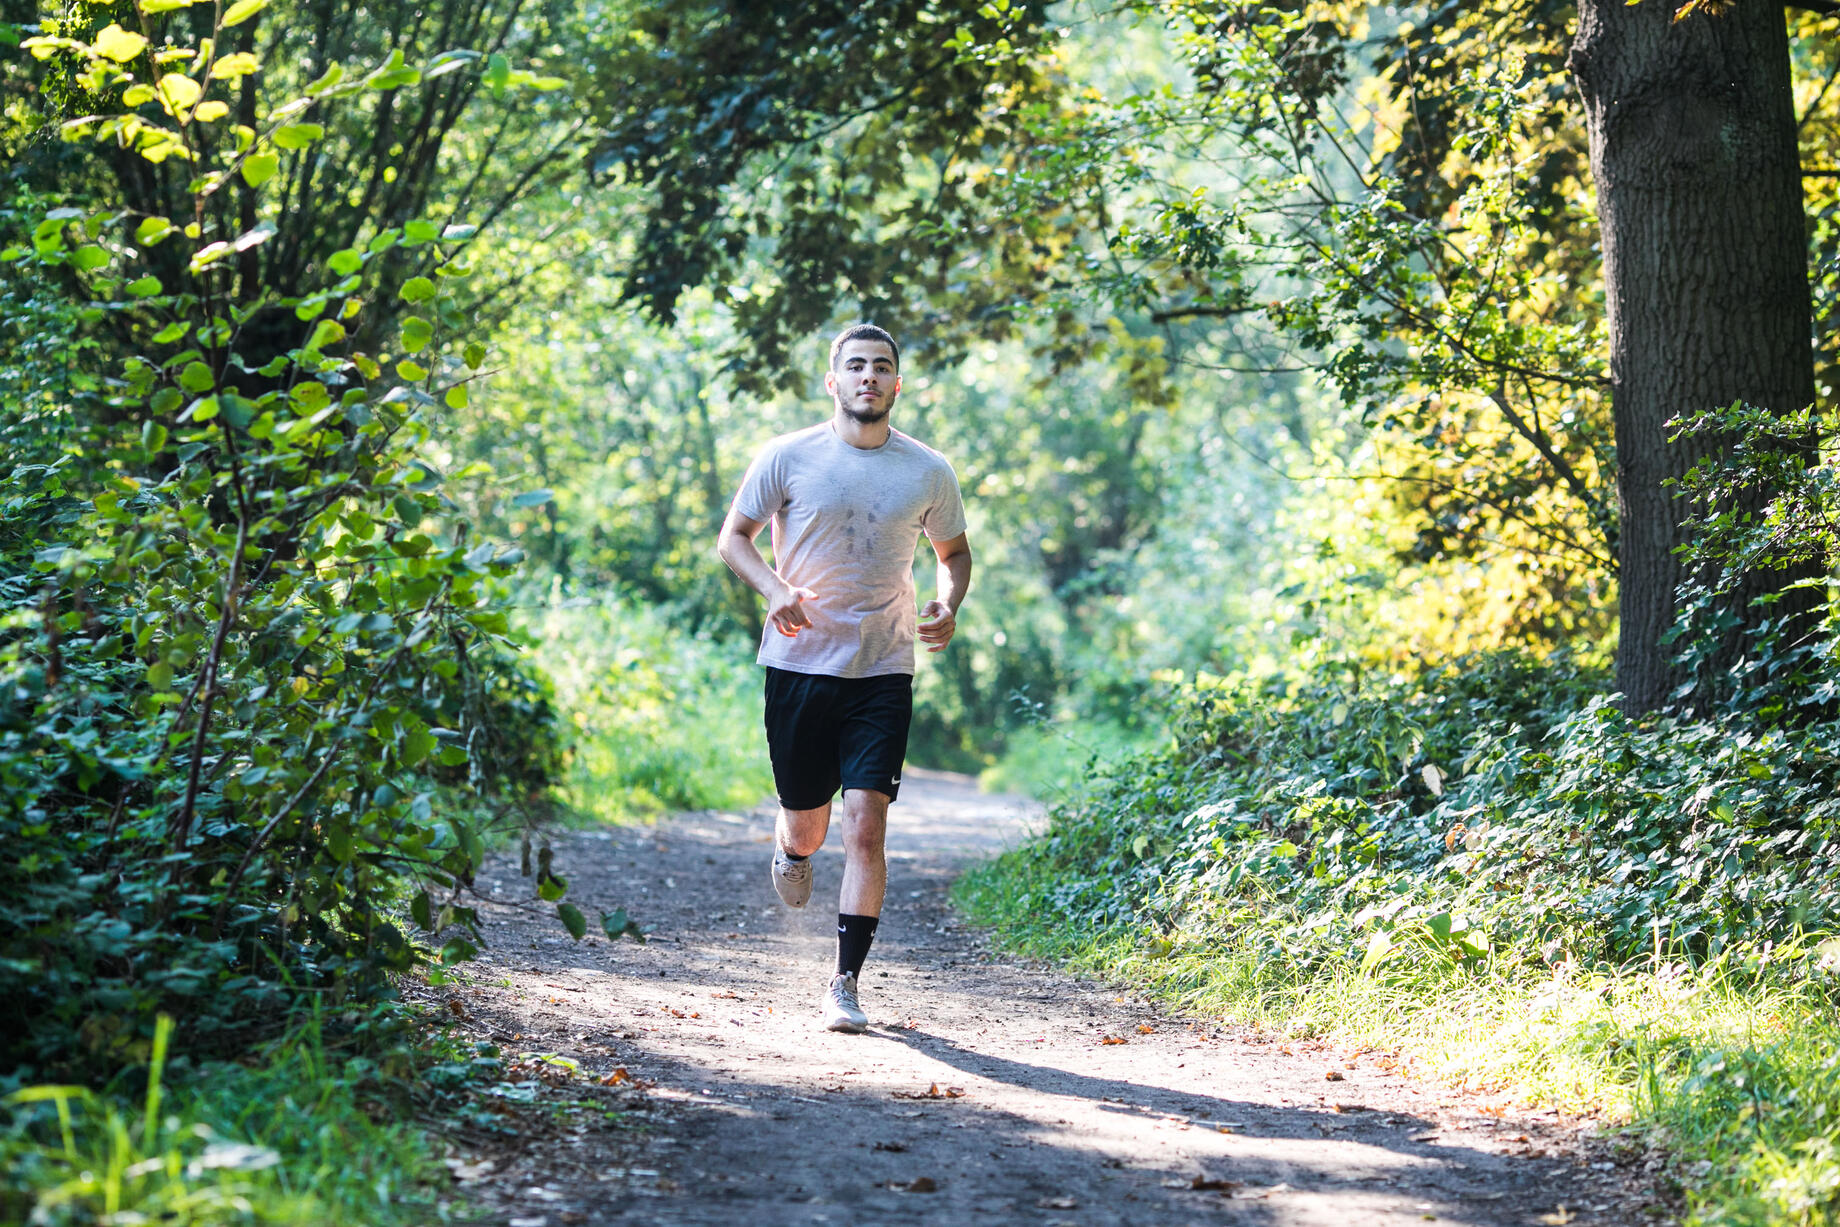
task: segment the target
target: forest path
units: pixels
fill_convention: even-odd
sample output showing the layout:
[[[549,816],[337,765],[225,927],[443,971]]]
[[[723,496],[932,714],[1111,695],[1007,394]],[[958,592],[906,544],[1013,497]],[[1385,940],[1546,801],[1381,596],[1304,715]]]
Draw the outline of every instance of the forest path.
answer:
[[[816,1007],[833,961],[837,839],[817,856],[814,903],[800,913],[781,907],[768,884],[771,814],[692,813],[654,827],[585,831],[556,839],[556,866],[585,913],[621,905],[655,930],[651,942],[568,941],[547,906],[491,903],[480,909],[489,946],[472,987],[446,990],[473,1025],[517,1050],[559,1053],[596,1079],[620,1065],[648,1089],[624,1095],[642,1129],[587,1130],[536,1140],[475,1169],[455,1158],[476,1203],[513,1227],[577,1224],[1208,1223],[1274,1225],[1629,1223],[1643,1221],[1631,1180],[1587,1153],[1588,1126],[1403,1077],[1384,1059],[1172,1017],[1104,986],[993,954],[950,913],[946,890],[964,864],[1016,840],[1037,811],[1019,798],[981,795],[967,777],[912,770],[891,813],[889,902],[862,986],[871,1032],[856,1037],[822,1031]],[[479,882],[499,899],[529,899],[515,861],[494,861]]]

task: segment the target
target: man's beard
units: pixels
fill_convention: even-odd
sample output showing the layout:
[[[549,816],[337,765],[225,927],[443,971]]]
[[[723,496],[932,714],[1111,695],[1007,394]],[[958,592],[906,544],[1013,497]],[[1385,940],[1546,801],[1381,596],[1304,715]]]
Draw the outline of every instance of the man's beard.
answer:
[[[874,409],[865,409],[839,404],[844,414],[857,423],[863,425],[872,425],[880,423],[887,419],[892,408],[893,399],[891,398]]]

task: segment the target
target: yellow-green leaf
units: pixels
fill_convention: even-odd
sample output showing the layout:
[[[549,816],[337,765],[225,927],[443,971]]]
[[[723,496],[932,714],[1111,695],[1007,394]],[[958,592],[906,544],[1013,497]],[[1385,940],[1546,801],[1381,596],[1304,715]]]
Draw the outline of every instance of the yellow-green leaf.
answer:
[[[260,65],[254,54],[246,52],[239,52],[226,55],[216,60],[211,69],[211,77],[215,79],[232,79],[258,72]]]
[[[211,100],[198,104],[193,113],[193,118],[200,122],[212,122],[222,118],[228,114],[229,109],[227,104],[218,100]]]
[[[258,187],[274,176],[278,169],[279,159],[277,154],[271,153],[252,154],[241,163],[240,172],[246,183],[252,187]]]
[[[128,31],[116,23],[112,23],[97,34],[93,48],[96,54],[119,63],[124,63],[139,56],[147,46],[147,40],[140,34]]]
[[[221,24],[226,28],[237,25],[259,13],[267,5],[267,0],[236,0],[225,13]]]
[[[157,90],[168,113],[176,114],[194,105],[202,95],[202,86],[196,81],[182,74],[169,73],[161,77]]]

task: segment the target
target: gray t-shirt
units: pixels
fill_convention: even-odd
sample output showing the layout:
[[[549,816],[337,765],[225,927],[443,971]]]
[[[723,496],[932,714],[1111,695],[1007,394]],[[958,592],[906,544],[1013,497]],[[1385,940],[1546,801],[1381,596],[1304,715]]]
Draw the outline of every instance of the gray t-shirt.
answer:
[[[775,568],[786,581],[817,594],[803,605],[813,624],[789,638],[767,624],[758,657],[761,664],[803,673],[855,678],[914,672],[917,616],[913,568],[916,543],[922,530],[931,541],[952,539],[966,530],[959,485],[949,462],[937,452],[895,429],[882,447],[861,450],[841,440],[828,422],[773,439],[754,460],[733,503],[735,511],[753,521],[770,523]]]

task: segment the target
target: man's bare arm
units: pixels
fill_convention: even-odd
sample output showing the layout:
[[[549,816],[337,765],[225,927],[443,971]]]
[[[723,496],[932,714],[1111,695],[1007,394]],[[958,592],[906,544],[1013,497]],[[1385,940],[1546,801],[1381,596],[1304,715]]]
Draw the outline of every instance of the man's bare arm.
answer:
[[[811,590],[790,585],[762,558],[754,542],[766,525],[731,509],[718,535],[717,554],[741,579],[767,600],[767,620],[783,635],[794,637],[800,628],[812,625],[802,606],[802,602],[815,596]]]
[[[955,633],[957,612],[969,589],[973,559],[967,536],[962,533],[951,539],[932,542],[938,561],[936,583],[939,596],[923,605],[917,634],[927,644],[929,652],[939,652],[945,648]]]

